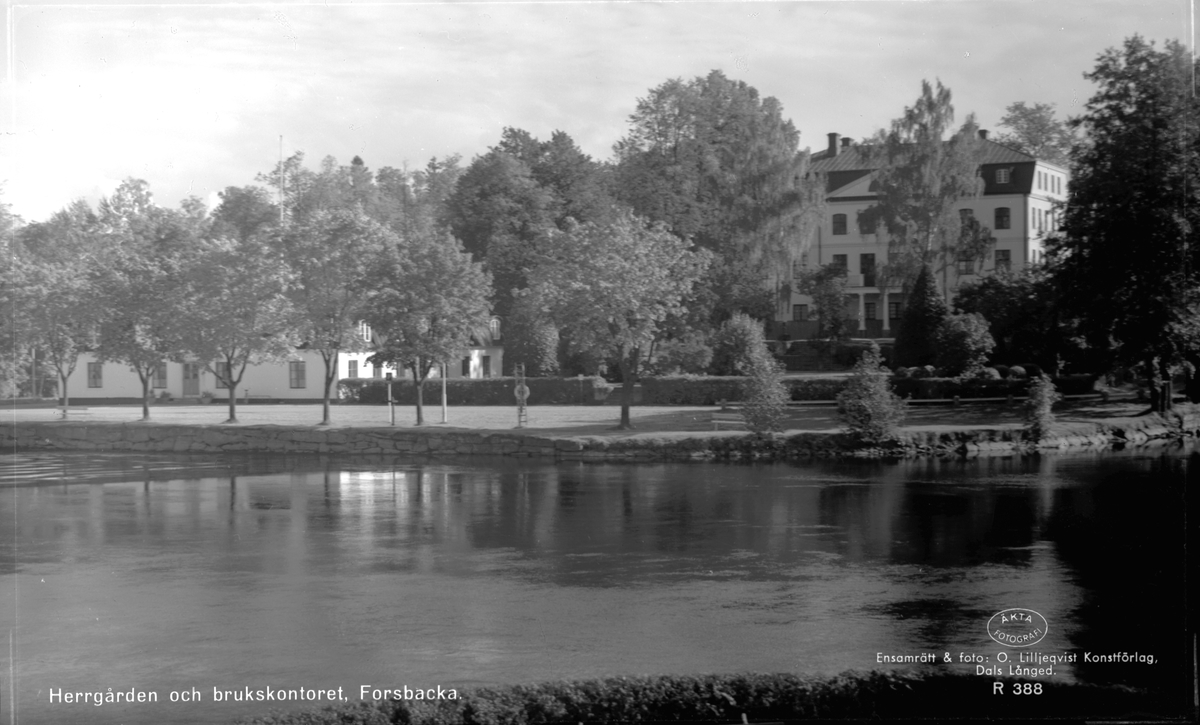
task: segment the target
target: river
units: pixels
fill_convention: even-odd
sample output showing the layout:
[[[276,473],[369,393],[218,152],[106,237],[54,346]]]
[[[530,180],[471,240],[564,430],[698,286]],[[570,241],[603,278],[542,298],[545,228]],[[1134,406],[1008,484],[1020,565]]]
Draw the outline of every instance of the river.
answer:
[[[2,722],[9,722],[13,677],[17,723],[219,723],[275,706],[293,710],[305,703],[239,702],[231,693],[333,689],[356,701],[366,688],[449,688],[629,674],[759,671],[833,674],[849,669],[943,667],[975,673],[970,658],[1018,652],[989,640],[986,623],[999,610],[1026,607],[1046,617],[1046,638],[1026,651],[1077,658],[1054,666],[1055,680],[1124,684],[1186,694],[1184,491],[1200,474],[1200,452],[1169,446],[1134,452],[891,462],[817,462],[809,464],[558,464],[527,459],[426,459],[29,453],[5,456],[8,486],[0,493],[0,576],[6,632]],[[1084,652],[1151,655],[1157,663],[1084,663]],[[158,701],[90,704],[110,690]],[[887,656],[935,654],[936,664],[890,664]]]

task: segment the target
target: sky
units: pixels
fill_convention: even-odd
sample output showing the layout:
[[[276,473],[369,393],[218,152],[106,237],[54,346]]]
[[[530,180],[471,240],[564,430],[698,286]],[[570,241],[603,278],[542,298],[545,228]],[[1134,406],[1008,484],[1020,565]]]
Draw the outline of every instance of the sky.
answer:
[[[0,110],[0,176],[2,200],[26,221],[40,221],[80,197],[94,204],[129,176],[148,181],[158,204],[172,207],[191,194],[215,206],[221,189],[252,184],[257,173],[271,171],[281,156],[303,151],[310,169],[328,155],[347,165],[356,154],[371,168],[423,166],[430,158],[461,154],[465,164],[498,142],[504,126],[522,128],[543,139],[562,129],[596,160],[609,160],[638,100],[669,79],[702,77],[715,68],[777,99],[800,132],[800,146],[822,149],[829,131],[861,139],[886,126],[919,96],[922,79],[939,79],[951,89],[959,123],[972,111],[982,127],[994,131],[1011,102],[1053,103],[1062,117],[1080,113],[1095,87],[1083,77],[1101,52],[1135,33],[1159,42],[1174,38],[1194,49],[1194,0],[1029,0],[729,2],[283,2],[269,3],[11,2],[7,8]]]

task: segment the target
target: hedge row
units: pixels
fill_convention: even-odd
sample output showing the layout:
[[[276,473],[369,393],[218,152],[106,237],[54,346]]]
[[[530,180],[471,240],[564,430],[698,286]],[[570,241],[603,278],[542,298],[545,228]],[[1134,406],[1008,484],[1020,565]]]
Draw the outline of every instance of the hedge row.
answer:
[[[723,401],[742,401],[744,378],[709,376],[644,377],[641,382],[641,405],[711,406]],[[1025,396],[1029,379],[1009,379],[893,378],[890,382],[897,395],[919,399],[977,398]],[[567,404],[586,405],[601,403],[611,394],[618,395],[613,385],[598,377],[581,378],[526,378],[529,405]],[[477,406],[515,405],[515,378],[459,379],[446,380],[448,404]],[[846,385],[847,378],[796,378],[785,380],[791,401],[833,401]],[[344,402],[381,405],[387,403],[387,386],[384,380],[353,378],[339,381],[339,396]],[[1053,379],[1058,391],[1066,396],[1093,392],[1095,379],[1087,374]],[[415,405],[415,387],[411,380],[393,381],[393,398],[401,405]],[[440,402],[441,386],[439,379],[425,383],[424,397],[427,404]]]
[[[743,715],[749,722],[819,720],[993,717],[1078,718],[1173,710],[1156,696],[1127,688],[1039,681],[1041,697],[1011,697],[1019,679],[1003,677],[1005,697],[992,697],[994,678],[927,670],[923,672],[850,672],[832,677],[817,678],[786,674],[762,674],[626,677],[598,680],[484,688],[458,693],[459,700],[393,700],[362,702],[301,713],[280,713],[241,719],[245,725],[410,725],[531,725],[543,723],[743,722]]]
[[[588,405],[603,401],[612,386],[600,377],[568,378],[526,378],[526,385],[529,389],[527,403],[533,405],[558,404]],[[447,402],[452,405],[486,406],[495,405],[516,405],[514,377],[496,377],[479,379],[459,378],[446,380]],[[387,381],[373,378],[350,378],[339,380],[339,398],[345,402],[382,405],[387,403]],[[414,383],[409,379],[392,381],[392,395],[397,404],[414,405],[416,401],[416,388]],[[439,403],[441,398],[441,379],[425,381],[423,396],[425,404]]]

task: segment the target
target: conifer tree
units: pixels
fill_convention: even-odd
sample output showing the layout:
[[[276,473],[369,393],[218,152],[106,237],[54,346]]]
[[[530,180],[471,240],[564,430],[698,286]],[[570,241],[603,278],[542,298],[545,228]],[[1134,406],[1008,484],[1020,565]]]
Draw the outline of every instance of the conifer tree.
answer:
[[[900,329],[896,337],[895,360],[897,365],[910,366],[932,365],[936,359],[937,335],[948,314],[947,306],[936,286],[931,269],[927,264],[921,270],[909,295],[902,315]]]

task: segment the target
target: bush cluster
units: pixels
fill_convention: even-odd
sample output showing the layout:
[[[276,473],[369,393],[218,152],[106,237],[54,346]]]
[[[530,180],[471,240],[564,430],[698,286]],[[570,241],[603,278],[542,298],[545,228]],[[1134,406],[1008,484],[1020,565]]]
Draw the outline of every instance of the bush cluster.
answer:
[[[1049,377],[1042,375],[1029,382],[1029,395],[1024,408],[1026,427],[1026,437],[1030,440],[1036,442],[1046,437],[1054,420],[1053,407],[1062,397],[1055,389],[1054,384]]]
[[[830,677],[809,677],[792,674],[756,674],[617,677],[600,680],[555,682],[524,686],[504,686],[466,691],[456,700],[359,702],[298,713],[277,712],[241,719],[242,725],[387,725],[391,723],[422,723],[426,725],[532,725],[539,723],[617,722],[628,723],[675,722],[731,723],[776,721],[912,719],[917,718],[963,719],[977,713],[978,677],[946,672],[848,672]],[[1048,695],[1039,701],[1038,715],[1077,718],[1142,710],[1155,705],[1152,695],[1132,689],[1049,681],[1041,684]],[[1004,697],[991,704],[992,716],[1010,718],[1031,713],[1023,698]],[[1016,679],[1006,678],[1006,691],[1012,692]]]
[[[894,438],[906,414],[906,403],[891,389],[888,373],[883,369],[879,348],[872,345],[856,364],[845,388],[837,397],[839,416],[851,433],[867,443],[878,443]]]
[[[783,369],[771,355],[764,353],[755,357],[751,364],[745,387],[745,401],[743,405],[743,414],[749,430],[760,435],[781,432],[788,401],[789,393],[783,381]]]
[[[530,391],[527,401],[529,405],[563,404],[573,405],[602,403],[605,395],[612,386],[598,376],[580,378],[526,378],[526,384]],[[490,378],[455,378],[446,380],[448,404],[454,405],[485,406],[498,405],[517,405],[514,394],[515,378],[509,377]],[[372,405],[387,404],[387,384],[385,380],[374,378],[347,378],[338,382],[339,396],[343,402]],[[416,401],[416,388],[411,379],[392,381],[392,395],[398,405],[414,405]],[[425,404],[440,402],[441,380],[435,379],[426,381],[423,393]]]

